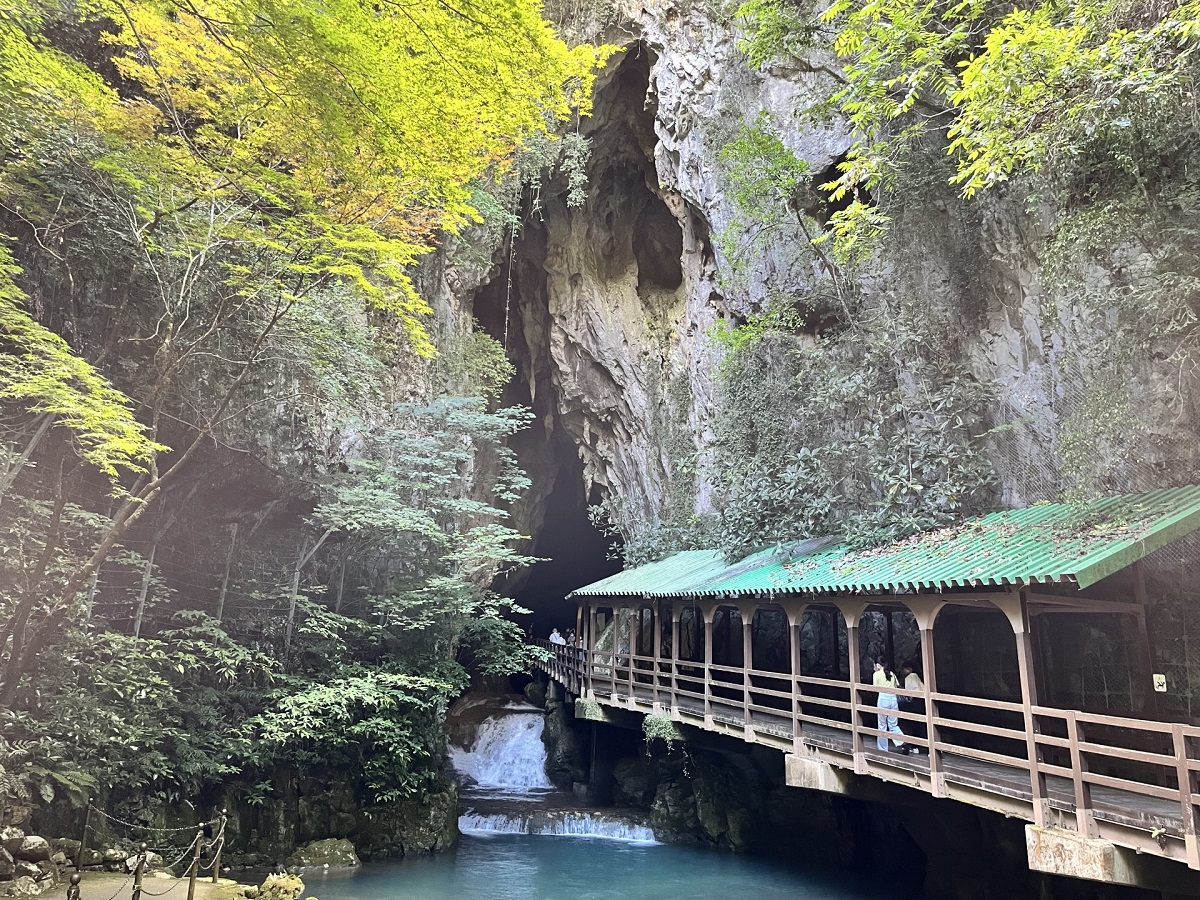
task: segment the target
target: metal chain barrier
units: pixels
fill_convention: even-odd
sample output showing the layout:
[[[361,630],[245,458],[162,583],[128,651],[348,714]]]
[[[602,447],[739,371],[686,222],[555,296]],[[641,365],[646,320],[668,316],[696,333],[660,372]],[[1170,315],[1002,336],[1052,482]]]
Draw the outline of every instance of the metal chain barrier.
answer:
[[[211,871],[212,883],[218,883],[220,857],[225,841],[227,810],[221,810],[221,815],[195,826],[194,836],[186,848],[172,861],[163,864],[161,868],[172,870],[192,854],[188,878],[188,900],[193,899],[197,875],[202,871]],[[83,857],[89,831],[98,837],[100,833],[89,821],[93,811],[107,820],[125,828],[163,835],[192,831],[194,826],[175,828],[161,828],[136,824],[111,815],[95,806],[89,799],[76,867],[68,893],[68,900],[78,900]],[[177,878],[163,891],[148,891],[143,886],[142,877],[150,850],[146,843],[142,843],[135,857],[136,862],[132,871],[108,899],[115,900],[129,885],[130,879],[134,880],[132,900],[139,900],[143,897],[164,897],[186,882]],[[215,824],[217,828],[216,834],[206,843],[213,853],[208,865],[200,865],[200,856],[206,844],[205,830]]]
[[[90,810],[97,813],[106,819],[122,826],[142,831],[158,833],[178,833],[194,831],[194,825],[172,828],[162,828],[129,822],[112,815],[88,802],[87,806]],[[200,823],[204,825],[216,825],[219,821],[219,817]]]

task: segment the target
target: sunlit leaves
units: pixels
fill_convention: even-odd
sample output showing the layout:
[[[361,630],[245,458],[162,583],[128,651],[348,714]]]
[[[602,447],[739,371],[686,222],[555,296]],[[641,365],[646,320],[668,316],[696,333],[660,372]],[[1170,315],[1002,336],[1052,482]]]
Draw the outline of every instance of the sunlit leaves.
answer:
[[[154,454],[167,448],[146,437],[145,428],[133,418],[130,400],[84,360],[74,354],[62,338],[35,322],[23,306],[25,297],[11,280],[18,273],[8,249],[0,244],[0,398],[18,402],[32,412],[55,416],[58,425],[71,431],[83,458],[114,479],[123,471],[141,472]]]

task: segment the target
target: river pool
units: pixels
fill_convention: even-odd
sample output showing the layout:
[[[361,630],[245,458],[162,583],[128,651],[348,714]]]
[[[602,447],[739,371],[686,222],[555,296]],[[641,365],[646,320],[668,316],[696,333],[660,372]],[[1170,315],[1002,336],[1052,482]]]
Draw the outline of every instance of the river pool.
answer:
[[[584,838],[499,834],[495,835],[464,835],[456,849],[443,854],[369,865],[351,873],[305,873],[306,895],[325,900],[914,900],[914,896],[881,882],[879,876],[856,879],[843,873],[822,872],[777,861],[685,847]]]

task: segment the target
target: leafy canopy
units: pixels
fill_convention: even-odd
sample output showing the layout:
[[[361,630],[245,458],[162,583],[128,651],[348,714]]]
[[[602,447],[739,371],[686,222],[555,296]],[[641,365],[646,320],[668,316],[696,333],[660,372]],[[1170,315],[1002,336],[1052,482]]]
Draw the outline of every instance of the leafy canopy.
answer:
[[[133,418],[129,399],[84,360],[74,354],[64,340],[35,321],[23,308],[25,296],[11,279],[19,272],[7,247],[0,245],[0,399],[19,402],[35,412],[57,416],[58,425],[69,429],[78,442],[82,457],[114,479],[120,470],[139,472],[156,452],[168,449],[147,437],[144,427]]]
[[[966,198],[1023,172],[1063,174],[1096,154],[1133,169],[1142,150],[1131,136],[1178,110],[1188,119],[1196,78],[1196,59],[1200,44],[1200,5],[1192,0],[1167,2],[1159,11],[1113,0],[1066,3],[1056,0],[1007,4],[978,0],[834,0],[821,10],[802,0],[751,0],[738,8],[751,32],[745,48],[754,64],[807,52],[826,39],[840,63],[829,101],[851,123],[858,137],[834,181],[826,185],[835,200],[847,200],[832,222],[840,251],[852,257],[856,241],[879,234],[888,222],[887,211],[867,201],[863,192],[895,187],[915,149],[939,145],[953,161],[951,180]]]

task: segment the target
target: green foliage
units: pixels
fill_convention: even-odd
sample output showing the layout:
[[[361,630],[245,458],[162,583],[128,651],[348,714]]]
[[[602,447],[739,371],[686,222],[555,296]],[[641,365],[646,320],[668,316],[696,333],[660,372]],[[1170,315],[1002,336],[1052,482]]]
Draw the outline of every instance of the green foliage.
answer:
[[[367,787],[379,803],[416,796],[435,788],[439,781],[438,765],[445,743],[440,726],[441,712],[457,686],[400,673],[369,671],[323,683],[307,683],[299,690],[282,692],[272,707],[246,724],[257,746],[255,760],[260,767],[267,758],[274,762],[282,757],[298,763],[318,763],[324,766],[350,766],[362,771]]]
[[[728,290],[746,287],[767,253],[784,257],[789,250],[793,253],[781,264],[785,271],[771,273],[772,280],[780,284],[790,283],[796,271],[812,271],[814,260],[813,243],[821,231],[799,207],[801,193],[810,181],[809,167],[785,146],[767,115],[763,113],[752,125],[745,125],[720,149],[719,156],[736,214],[715,236],[715,244],[729,264],[723,276]]]
[[[900,198],[916,152],[930,145],[941,146],[954,161],[952,179],[966,198],[1024,172],[1040,174],[1055,182],[1095,164],[1124,169],[1144,176],[1159,164],[1153,148],[1139,137],[1168,117],[1188,118],[1200,43],[1196,3],[1167,4],[1160,15],[1145,14],[1137,5],[1101,2],[1064,4],[1048,0],[1019,8],[984,2],[923,2],[919,0],[837,0],[820,12],[819,22],[833,32],[831,45],[842,66],[830,100],[860,136],[831,187],[834,199],[849,201],[834,217],[835,244],[842,258],[864,257],[890,220],[888,206]],[[741,7],[750,29],[749,54],[756,61],[803,51],[813,37],[813,12],[793,0],[756,0]],[[872,205],[862,200],[864,187],[877,200]]]
[[[489,615],[468,619],[459,636],[458,659],[468,671],[485,676],[496,675],[505,676],[519,672],[531,672],[537,663],[551,659],[548,651],[526,643],[524,633],[515,622],[497,615]]]
[[[534,0],[503,0],[468,10],[449,4],[365,6],[356,2],[22,3],[0,15],[0,229],[18,238],[0,251],[0,419],[8,492],[0,509],[0,710],[4,736],[46,763],[6,762],[2,790],[56,790],[91,783],[152,804],[177,801],[238,777],[257,800],[282,767],[333,772],[385,803],[441,784],[444,704],[467,683],[462,660],[487,673],[524,665],[528,657],[489,586],[497,572],[526,563],[506,510],[530,484],[504,442],[528,421],[524,410],[490,410],[512,368],[498,342],[476,333],[438,362],[426,324],[430,311],[412,284],[412,267],[444,233],[517,227],[511,204],[486,205],[480,185],[514,179],[520,147],[552,143],[571,192],[578,198],[589,145],[582,137],[549,135],[588,114],[593,74],[613,48],[568,47],[554,36]],[[112,503],[63,449],[60,435],[125,491]],[[53,415],[58,426],[38,445],[34,414]]]
[[[734,344],[722,371],[724,392],[717,427],[715,474],[727,497],[720,521],[720,545],[735,557],[767,545],[814,536],[838,534],[856,545],[869,545],[956,520],[983,504],[994,475],[982,455],[979,414],[985,395],[981,385],[935,349],[948,345],[948,335],[933,332],[927,312],[910,305],[882,303],[862,311],[838,333],[821,339],[748,325],[751,336]]]
[[[472,330],[453,339],[448,347],[443,348],[439,358],[439,363],[447,381],[464,395],[478,394],[492,401],[497,400],[503,389],[513,377],[515,370],[503,346],[476,326]]]
[[[651,714],[643,718],[642,729],[645,740],[648,746],[653,740],[660,740],[665,743],[668,751],[673,750],[677,744],[683,743],[684,737],[678,724],[667,715]]]
[[[37,323],[22,306],[26,298],[12,280],[19,272],[8,248],[0,244],[0,399],[15,401],[30,411],[54,416],[59,426],[70,430],[84,459],[114,480],[123,472],[142,472],[152,456],[169,449],[147,437],[145,428],[132,417],[131,400],[73,351],[62,338]]]
[[[820,28],[814,21],[811,10],[807,6],[784,0],[749,0],[739,5],[736,12],[739,23],[749,28],[750,36],[740,44],[751,66],[758,68],[770,63],[792,59],[811,48]]]

